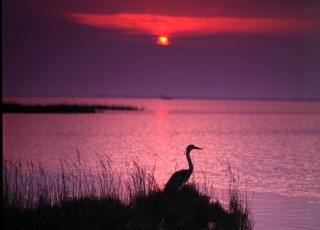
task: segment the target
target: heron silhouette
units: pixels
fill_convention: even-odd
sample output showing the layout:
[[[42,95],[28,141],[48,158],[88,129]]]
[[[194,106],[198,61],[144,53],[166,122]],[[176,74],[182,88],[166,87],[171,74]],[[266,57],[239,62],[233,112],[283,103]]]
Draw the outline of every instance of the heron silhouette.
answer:
[[[188,169],[185,169],[177,171],[172,175],[166,184],[164,190],[165,193],[174,191],[178,189],[180,187],[186,182],[187,182],[191,175],[193,171],[193,166],[192,161],[190,156],[190,152],[194,149],[198,149],[202,150],[202,148],[197,147],[191,144],[187,147],[185,152],[189,167]]]

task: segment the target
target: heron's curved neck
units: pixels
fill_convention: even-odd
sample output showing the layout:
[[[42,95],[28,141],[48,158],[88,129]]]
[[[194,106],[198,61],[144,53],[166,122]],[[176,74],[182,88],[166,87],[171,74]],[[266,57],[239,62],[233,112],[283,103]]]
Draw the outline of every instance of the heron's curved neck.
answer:
[[[192,173],[193,169],[193,166],[192,161],[190,155],[191,149],[190,151],[186,151],[186,155],[189,167],[189,171],[191,171]]]

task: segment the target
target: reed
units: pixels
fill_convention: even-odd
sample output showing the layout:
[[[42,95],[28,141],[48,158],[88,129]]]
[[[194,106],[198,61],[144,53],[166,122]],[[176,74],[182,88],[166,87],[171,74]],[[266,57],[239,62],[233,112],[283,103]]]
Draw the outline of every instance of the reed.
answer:
[[[239,186],[240,182],[239,175],[235,176],[233,172],[229,163],[228,161],[228,168],[230,176],[229,187],[228,192],[229,190],[229,210],[228,210],[235,220],[235,225],[240,227],[238,228],[241,229],[252,229],[254,225],[251,208],[251,202],[249,202],[249,200],[247,192],[247,181],[246,183],[246,187],[245,192],[244,194],[240,192]]]
[[[4,160],[3,167],[3,181],[4,229],[141,229],[253,229],[253,223],[250,209],[246,197],[242,197],[230,168],[229,206],[225,207],[216,199],[214,200],[204,192],[200,192],[194,183],[188,183],[179,190],[169,195],[162,192],[154,178],[155,167],[151,168],[142,167],[137,159],[127,163],[126,174],[119,172],[112,167],[112,160],[106,155],[98,156],[98,161],[94,167],[82,161],[80,154],[77,151],[77,159],[73,161],[60,160],[60,170],[54,174],[47,170],[39,163],[27,162],[25,166],[19,161],[15,162]]]

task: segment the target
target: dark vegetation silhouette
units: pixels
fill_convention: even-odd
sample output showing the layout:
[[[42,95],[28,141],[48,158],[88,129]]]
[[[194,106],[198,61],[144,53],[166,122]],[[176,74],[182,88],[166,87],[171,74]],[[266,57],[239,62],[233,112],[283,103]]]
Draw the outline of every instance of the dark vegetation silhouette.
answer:
[[[197,149],[202,150],[202,148],[197,147],[191,144],[192,145],[187,146],[187,147],[185,152],[189,168],[177,171],[172,175],[166,184],[164,190],[165,193],[170,193],[174,192],[179,188],[185,183],[188,181],[193,171],[193,164],[190,156],[190,152],[194,149]]]
[[[138,161],[127,162],[127,173],[117,172],[112,166],[112,161],[107,155],[99,156],[99,160],[94,167],[82,161],[79,152],[76,161],[70,161],[60,160],[61,168],[58,172],[52,173],[47,170],[39,163],[27,162],[23,164],[19,161],[15,162],[4,160],[3,169],[3,229],[253,229],[253,223],[250,206],[238,188],[238,182],[230,171],[229,203],[224,205],[198,189],[194,183],[186,183],[169,196],[160,189],[154,178],[154,168],[148,169],[141,166]]]
[[[113,105],[103,105],[95,104],[97,105],[81,104],[66,104],[62,103],[62,104],[36,105],[28,105],[16,103],[3,103],[2,106],[2,112],[5,113],[91,113],[102,112],[106,110],[131,110],[129,111],[143,110],[136,107],[131,106]]]

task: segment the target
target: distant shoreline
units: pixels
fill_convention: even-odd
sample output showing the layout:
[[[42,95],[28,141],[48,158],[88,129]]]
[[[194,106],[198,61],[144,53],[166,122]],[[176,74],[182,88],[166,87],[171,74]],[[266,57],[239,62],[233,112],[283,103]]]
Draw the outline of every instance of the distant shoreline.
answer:
[[[109,105],[89,104],[77,104],[71,103],[73,104],[64,103],[45,105],[40,104],[36,105],[28,105],[16,103],[2,103],[2,113],[96,113],[105,111],[110,110],[120,110],[133,111],[144,110],[133,106],[117,105]]]
[[[168,96],[164,95],[156,96],[146,96],[126,95],[122,96],[112,95],[99,95],[91,96],[93,95],[81,96],[64,96],[54,95],[56,96],[46,95],[41,96],[39,95],[33,95],[29,96],[25,95],[17,96],[9,95],[3,96],[5,98],[95,98],[118,99],[155,99],[172,100],[176,99],[177,100],[221,100],[228,101],[226,100],[235,101],[296,101],[315,102],[319,102],[320,98],[292,98],[270,97],[194,97],[172,96]]]

